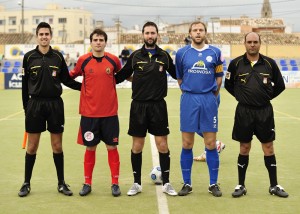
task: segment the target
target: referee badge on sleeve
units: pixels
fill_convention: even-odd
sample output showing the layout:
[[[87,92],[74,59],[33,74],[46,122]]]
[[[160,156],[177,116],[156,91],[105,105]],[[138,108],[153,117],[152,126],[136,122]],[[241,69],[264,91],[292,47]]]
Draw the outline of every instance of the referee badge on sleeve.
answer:
[[[159,67],[159,71],[162,72],[163,70],[163,66],[161,64]]]
[[[225,78],[228,79],[230,79],[231,74],[232,73],[227,71],[226,74]]]
[[[25,76],[25,71],[23,67],[22,70],[22,76]]]

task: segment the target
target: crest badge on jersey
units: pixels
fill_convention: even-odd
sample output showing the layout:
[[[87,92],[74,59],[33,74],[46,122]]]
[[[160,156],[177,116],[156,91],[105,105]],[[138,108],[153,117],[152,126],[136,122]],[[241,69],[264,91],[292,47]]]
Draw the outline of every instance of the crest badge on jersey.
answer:
[[[56,77],[57,73],[56,70],[53,70],[52,72],[52,76],[55,77]]]
[[[87,141],[92,141],[94,138],[94,134],[90,131],[88,131],[84,133],[84,139]]]
[[[212,62],[212,57],[211,56],[207,56],[206,59],[207,62]]]
[[[263,79],[263,83],[266,84],[267,84],[267,77],[264,77]]]
[[[109,67],[106,68],[106,73],[109,74],[111,73],[111,71]]]

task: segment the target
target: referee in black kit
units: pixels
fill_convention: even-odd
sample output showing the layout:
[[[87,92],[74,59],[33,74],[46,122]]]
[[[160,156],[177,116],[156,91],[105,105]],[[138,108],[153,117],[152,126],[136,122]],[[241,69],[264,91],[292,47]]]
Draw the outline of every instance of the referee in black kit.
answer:
[[[34,49],[25,54],[23,61],[22,94],[23,106],[25,113],[25,127],[28,134],[28,144],[25,159],[25,180],[18,194],[21,197],[27,196],[31,191],[30,182],[35,161],[41,133],[47,130],[50,132],[53,157],[57,173],[58,181],[58,192],[70,196],[73,194],[64,180],[64,164],[62,144],[62,134],[64,130],[64,108],[63,101],[61,97],[62,91],[61,83],[73,89],[80,90],[82,84],[70,78],[67,66],[61,53],[51,48],[50,43],[52,36],[52,31],[49,23],[41,22],[36,29],[36,35],[38,46]]]
[[[130,111],[129,127],[128,134],[132,136],[131,162],[134,179],[134,183],[127,193],[128,197],[136,195],[142,191],[141,175],[142,167],[142,153],[144,146],[147,132],[154,136],[155,142],[159,155],[159,163],[161,168],[163,185],[161,190],[168,195],[176,196],[178,194],[169,182],[170,164],[170,153],[168,143],[169,126],[168,121],[167,105],[164,99],[167,95],[167,71],[176,80],[176,74],[175,67],[172,59],[168,53],[160,48],[157,44],[158,34],[158,26],[153,22],[147,22],[143,25],[142,32],[144,41],[144,45],[139,49],[135,51],[130,55],[128,60],[124,67],[116,74],[116,82],[119,83],[132,76],[132,101]]]
[[[269,192],[272,195],[276,195],[280,197],[288,197],[288,193],[277,183],[277,171],[276,160],[274,152],[273,142],[275,139],[275,126],[273,108],[270,101],[284,91],[285,87],[283,79],[279,69],[274,60],[259,53],[261,42],[260,35],[254,32],[246,33],[244,43],[246,50],[245,54],[236,58],[229,63],[228,71],[225,78],[225,87],[228,92],[235,97],[238,102],[236,109],[234,124],[232,135],[233,139],[240,142],[240,151],[237,162],[239,183],[232,194],[233,197],[238,197],[246,195],[247,191],[245,187],[245,182],[246,172],[249,160],[249,155],[251,148],[251,142],[254,134],[261,143],[264,154],[264,162],[269,174],[270,183]]]

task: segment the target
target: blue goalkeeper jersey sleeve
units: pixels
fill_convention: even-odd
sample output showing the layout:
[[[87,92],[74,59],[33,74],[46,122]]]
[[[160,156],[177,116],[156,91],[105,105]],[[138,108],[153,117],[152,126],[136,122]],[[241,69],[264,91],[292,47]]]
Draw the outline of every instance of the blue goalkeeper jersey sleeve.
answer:
[[[223,77],[223,58],[220,50],[216,47],[210,45],[206,45],[201,49],[196,49],[191,46],[192,45],[188,45],[180,49],[179,49],[176,55],[176,71],[177,79],[182,79],[181,90],[192,93],[206,93],[217,90],[218,86],[217,87],[216,77]]]

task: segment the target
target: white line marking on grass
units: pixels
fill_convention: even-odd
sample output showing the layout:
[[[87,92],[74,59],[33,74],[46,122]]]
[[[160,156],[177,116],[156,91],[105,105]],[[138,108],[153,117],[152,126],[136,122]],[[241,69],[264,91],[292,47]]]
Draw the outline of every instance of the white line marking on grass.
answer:
[[[17,112],[9,115],[3,118],[0,118],[0,121],[3,121],[8,120],[8,119],[17,115],[24,112],[23,110],[18,112]]]
[[[12,117],[13,117],[19,114],[24,112],[24,110],[20,110],[22,111],[19,111],[15,113],[14,113],[2,118],[0,118],[0,121],[5,121],[11,118]],[[62,96],[67,95],[72,92],[69,92],[71,91],[67,92],[66,92],[62,94]],[[23,121],[25,117],[24,115],[24,118],[22,118]]]
[[[159,214],[169,214],[169,210],[166,196],[162,191],[162,186],[160,185],[156,185],[156,191],[158,206]],[[159,155],[156,147],[155,140],[153,135],[149,134],[151,147],[152,157],[153,166],[159,166]]]
[[[274,109],[274,112],[278,113],[292,119],[300,120],[300,118],[298,117],[293,116],[283,112],[278,111]]]

